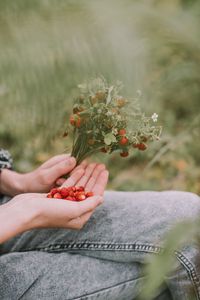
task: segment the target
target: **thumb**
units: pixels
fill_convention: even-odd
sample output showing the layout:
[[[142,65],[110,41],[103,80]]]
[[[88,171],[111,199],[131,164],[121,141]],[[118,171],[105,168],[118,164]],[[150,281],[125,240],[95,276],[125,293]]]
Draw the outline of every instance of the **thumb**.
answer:
[[[63,161],[62,161],[49,168],[44,170],[46,176],[46,180],[49,182],[55,182],[57,179],[73,170],[76,165],[76,160],[74,157],[70,157]]]

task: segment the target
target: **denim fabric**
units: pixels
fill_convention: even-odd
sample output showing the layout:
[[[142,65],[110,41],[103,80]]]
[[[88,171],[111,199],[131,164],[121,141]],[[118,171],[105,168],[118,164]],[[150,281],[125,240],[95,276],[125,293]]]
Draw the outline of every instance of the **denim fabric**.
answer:
[[[104,204],[97,209],[87,224],[80,231],[61,229],[46,229],[29,231],[22,234],[1,245],[0,268],[0,299],[34,299],[67,299],[85,299],[131,300],[136,299],[140,292],[143,281],[142,266],[148,256],[157,254],[161,251],[165,234],[174,224],[184,219],[197,217],[200,212],[200,198],[194,194],[185,192],[168,191],[164,192],[106,192]],[[160,291],[156,300],[172,299],[183,300],[200,299],[200,277],[196,257],[199,252],[196,245],[187,245],[182,250],[175,253],[176,261],[173,272],[166,278],[166,284]]]

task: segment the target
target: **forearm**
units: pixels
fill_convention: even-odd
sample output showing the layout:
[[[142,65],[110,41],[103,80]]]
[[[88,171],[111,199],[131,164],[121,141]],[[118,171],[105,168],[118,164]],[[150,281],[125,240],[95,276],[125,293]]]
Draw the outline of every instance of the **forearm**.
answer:
[[[15,203],[9,204],[11,203],[7,203],[5,204],[0,206],[0,244],[3,243],[16,235],[28,230],[32,228],[30,226],[32,218],[31,213],[25,213],[23,208],[21,208],[17,205]]]
[[[23,181],[21,177],[23,175],[13,171],[7,169],[3,169],[0,174],[0,193],[3,194],[11,196],[15,196],[16,195],[24,192],[23,189]]]

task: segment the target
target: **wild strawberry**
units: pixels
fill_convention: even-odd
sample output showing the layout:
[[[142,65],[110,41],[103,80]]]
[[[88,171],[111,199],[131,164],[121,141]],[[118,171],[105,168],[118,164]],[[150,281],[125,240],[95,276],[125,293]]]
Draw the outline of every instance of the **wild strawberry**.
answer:
[[[120,155],[122,157],[126,157],[130,154],[129,153],[128,151],[123,151],[125,152],[121,152]]]
[[[71,115],[70,118],[70,123],[73,127],[75,124],[75,120],[73,115]]]
[[[57,194],[54,194],[53,198],[60,199],[62,199],[62,197],[60,193],[55,193]]]
[[[133,148],[138,148],[139,144],[133,144]]]
[[[53,197],[55,193],[56,194],[59,190],[57,188],[53,188],[50,192],[50,193]]]
[[[107,153],[107,151],[105,147],[103,149],[102,147],[100,151],[104,153]]]
[[[52,194],[50,193],[48,193],[47,196],[47,198],[52,198]]]
[[[138,146],[138,149],[142,151],[143,151],[147,149],[147,147],[144,143],[140,143]]]
[[[124,129],[120,129],[118,132],[118,134],[122,136],[126,134],[126,130]]]
[[[78,195],[77,193],[76,200],[78,201],[82,201],[86,199],[86,195],[85,195],[81,193],[79,193]]]
[[[77,187],[76,191],[77,189],[77,192],[84,192],[84,187],[82,186],[78,187]]]
[[[127,145],[129,141],[128,138],[124,137],[122,137],[119,142],[121,146],[122,145]]]
[[[79,115],[77,114],[73,115],[71,115],[70,118],[70,123],[71,125],[77,127],[78,129],[81,125],[81,119]]]
[[[74,197],[74,191],[70,190],[68,195],[71,197]]]
[[[92,192],[87,192],[86,195],[87,198],[90,197],[94,196],[94,193]]]
[[[65,188],[61,188],[60,191],[60,193],[63,198],[66,198],[69,194],[69,193],[68,189],[64,187]]]

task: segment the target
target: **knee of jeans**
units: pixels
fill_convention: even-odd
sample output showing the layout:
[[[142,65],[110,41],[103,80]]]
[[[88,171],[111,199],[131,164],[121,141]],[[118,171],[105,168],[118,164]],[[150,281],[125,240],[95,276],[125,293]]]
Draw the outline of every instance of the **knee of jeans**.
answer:
[[[197,195],[193,193],[189,192],[173,191],[168,191],[170,192],[166,192],[166,196],[168,199],[168,201],[166,201],[166,205],[168,206],[171,211],[172,215],[174,215],[174,217],[178,219],[181,218],[185,219],[186,218],[191,218],[193,219],[199,216],[200,218],[200,197]]]

